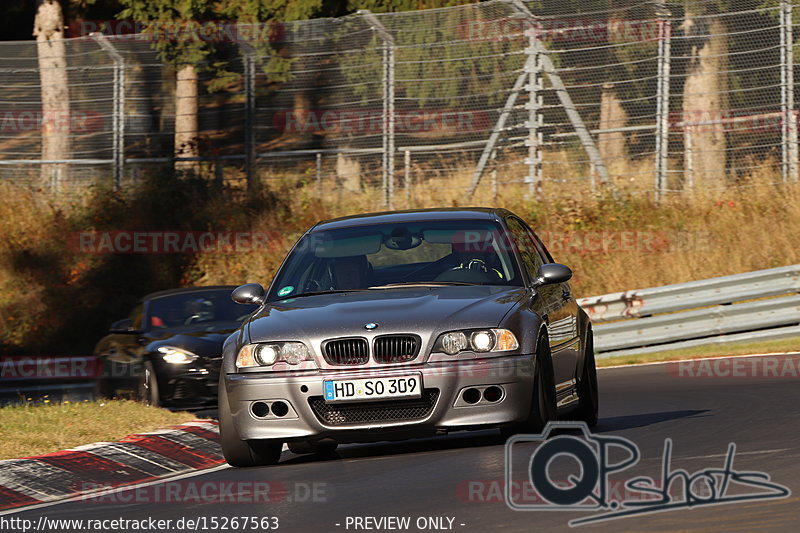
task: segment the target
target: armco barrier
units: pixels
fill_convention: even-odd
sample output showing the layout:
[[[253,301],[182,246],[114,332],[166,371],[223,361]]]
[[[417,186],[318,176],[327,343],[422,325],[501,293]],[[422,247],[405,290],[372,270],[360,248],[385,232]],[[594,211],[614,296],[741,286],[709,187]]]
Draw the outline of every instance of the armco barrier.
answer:
[[[708,344],[767,340],[800,336],[800,268],[800,264],[784,267],[665,286],[610,294],[580,299],[579,303],[587,312],[594,323],[595,347],[600,357],[635,354],[698,346]]]

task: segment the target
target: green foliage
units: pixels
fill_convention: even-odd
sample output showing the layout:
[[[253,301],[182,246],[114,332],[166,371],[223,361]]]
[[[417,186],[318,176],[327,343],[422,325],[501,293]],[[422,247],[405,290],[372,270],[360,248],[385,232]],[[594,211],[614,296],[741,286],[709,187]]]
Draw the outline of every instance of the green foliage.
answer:
[[[198,37],[202,29],[202,21],[214,20],[214,3],[210,0],[120,0],[125,7],[117,16],[122,19],[131,19],[145,24],[145,32],[152,34],[155,38],[153,46],[158,52],[161,59],[178,67],[188,64],[198,65],[212,52],[209,43]]]

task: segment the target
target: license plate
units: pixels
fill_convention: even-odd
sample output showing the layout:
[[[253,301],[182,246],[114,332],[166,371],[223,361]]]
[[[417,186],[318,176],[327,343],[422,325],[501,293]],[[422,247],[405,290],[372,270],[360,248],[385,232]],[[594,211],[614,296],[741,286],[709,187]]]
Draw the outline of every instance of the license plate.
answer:
[[[402,398],[420,398],[422,393],[422,383],[420,373],[416,375],[344,380],[324,380],[324,398],[327,403],[384,400]]]

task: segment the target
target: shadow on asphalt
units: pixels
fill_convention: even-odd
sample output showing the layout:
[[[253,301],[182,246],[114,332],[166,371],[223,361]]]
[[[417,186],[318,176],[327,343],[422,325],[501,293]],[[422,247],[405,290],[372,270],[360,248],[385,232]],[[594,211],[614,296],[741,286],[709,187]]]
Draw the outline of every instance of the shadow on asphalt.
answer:
[[[413,453],[503,445],[505,441],[498,431],[490,430],[476,432],[467,432],[438,437],[362,444],[350,444],[341,446],[333,453],[300,455],[288,454],[290,458],[282,460],[280,464],[298,464],[334,460],[363,458],[383,456],[395,456]]]
[[[699,416],[703,416],[711,410],[684,410],[668,411],[652,413],[645,413],[615,417],[601,418],[596,426],[592,431],[597,433],[642,427],[672,420]]]
[[[395,456],[422,452],[495,446],[503,446],[506,440],[496,429],[456,433],[444,436],[405,440],[357,444],[347,444],[340,446],[334,453],[325,453],[297,455],[286,451],[280,465],[287,465],[387,456]],[[677,419],[704,416],[711,410],[679,410],[601,418],[596,427],[592,429],[593,434],[642,427]],[[217,410],[206,410],[193,413],[202,418],[216,418]]]

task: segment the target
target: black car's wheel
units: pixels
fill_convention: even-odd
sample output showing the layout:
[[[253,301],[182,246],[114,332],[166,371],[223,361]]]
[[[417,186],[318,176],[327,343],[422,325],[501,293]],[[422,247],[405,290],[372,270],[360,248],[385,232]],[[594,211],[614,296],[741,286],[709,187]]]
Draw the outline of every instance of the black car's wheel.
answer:
[[[591,328],[587,328],[586,338],[584,344],[584,362],[583,371],[577,385],[577,389],[579,400],[579,405],[576,411],[576,418],[587,423],[588,426],[592,427],[596,425],[598,421],[598,393],[597,376],[593,344],[593,334]]]
[[[289,449],[292,453],[299,454],[307,454],[330,455],[334,453],[338,446],[338,442],[331,440],[327,440],[316,442],[302,441],[296,441],[287,443]]]
[[[537,343],[537,348],[530,413],[527,419],[524,423],[509,427],[503,428],[501,432],[504,437],[509,437],[516,433],[524,432],[531,433],[540,433],[549,421],[556,420],[557,416],[556,398],[551,354],[547,337],[541,336]]]
[[[151,361],[144,361],[138,381],[136,392],[136,399],[140,402],[152,406],[157,407],[161,405],[158,384],[155,372]]]
[[[221,446],[225,460],[232,466],[241,467],[263,466],[277,464],[280,458],[283,442],[274,440],[241,440],[233,424],[227,394],[224,383],[224,377],[221,375],[219,385],[219,397],[218,408]]]

